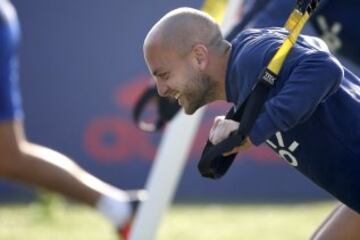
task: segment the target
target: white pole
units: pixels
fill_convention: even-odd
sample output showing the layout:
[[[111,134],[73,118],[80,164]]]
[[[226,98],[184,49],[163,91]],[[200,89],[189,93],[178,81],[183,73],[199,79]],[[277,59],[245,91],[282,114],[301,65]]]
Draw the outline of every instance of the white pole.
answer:
[[[148,192],[148,198],[145,202],[141,204],[135,218],[129,240],[154,240],[162,218],[172,200],[187,159],[188,153],[191,148],[192,142],[204,111],[202,108],[201,110],[191,117],[182,112],[180,112],[170,124],[165,132],[158,151],[146,185]]]

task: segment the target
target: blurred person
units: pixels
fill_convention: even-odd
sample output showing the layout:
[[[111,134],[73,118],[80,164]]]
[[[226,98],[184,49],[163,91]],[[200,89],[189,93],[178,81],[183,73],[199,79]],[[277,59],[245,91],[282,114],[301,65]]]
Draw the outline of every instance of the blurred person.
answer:
[[[286,59],[277,81],[270,91],[264,106],[244,144],[235,149],[236,153],[252,145],[257,146],[265,142],[276,152],[287,153],[287,161],[315,183],[330,193],[342,203],[319,228],[311,238],[316,240],[349,239],[357,239],[360,234],[360,178],[358,172],[360,168],[360,79],[339,62],[329,51],[325,43],[318,38],[301,35]],[[152,27],[144,41],[144,57],[150,72],[153,76],[160,96],[175,98],[188,114],[192,114],[199,108],[211,102],[219,100],[231,102],[238,108],[242,105],[251,91],[260,72],[264,69],[288,34],[283,28],[248,29],[241,32],[230,42],[224,39],[217,24],[208,14],[189,8],[180,8],[169,12]],[[216,117],[208,138],[214,145],[220,142],[239,128],[239,123],[222,117]]]
[[[360,73],[360,48],[358,43],[360,40],[360,31],[354,27],[354,21],[357,17],[360,7],[360,1],[345,1],[321,0],[318,8],[305,27],[303,32],[308,35],[313,35],[322,38],[327,44],[331,52],[335,54],[341,61],[345,65],[358,74]],[[248,28],[280,27],[284,25],[289,13],[293,9],[294,1],[284,0],[243,0],[239,12],[239,17],[238,22],[233,28],[226,38],[229,42],[242,30]]]
[[[19,25],[16,12],[10,2],[6,0],[0,0],[0,151],[1,155],[0,166],[0,176],[4,178],[54,191],[67,197],[88,205],[96,209],[112,223],[115,228],[119,230],[121,237],[126,235],[137,204],[141,201],[145,193],[142,191],[126,191],[113,187],[93,176],[79,167],[74,161],[67,157],[56,151],[30,142],[26,139],[23,121],[24,118],[18,86],[18,49],[20,38]]]

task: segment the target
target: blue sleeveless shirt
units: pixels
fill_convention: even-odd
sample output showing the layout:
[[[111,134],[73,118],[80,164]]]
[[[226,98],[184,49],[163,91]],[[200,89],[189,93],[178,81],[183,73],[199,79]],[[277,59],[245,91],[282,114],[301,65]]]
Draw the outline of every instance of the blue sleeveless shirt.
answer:
[[[0,121],[6,121],[21,118],[23,114],[21,102],[20,92],[18,84],[18,47],[20,39],[20,34],[19,25],[16,13],[10,2],[4,0],[0,0]]]

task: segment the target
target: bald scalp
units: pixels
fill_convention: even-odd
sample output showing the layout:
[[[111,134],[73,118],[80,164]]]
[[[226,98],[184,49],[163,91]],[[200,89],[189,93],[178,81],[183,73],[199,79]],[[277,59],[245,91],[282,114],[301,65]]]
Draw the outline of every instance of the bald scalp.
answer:
[[[179,55],[185,55],[191,51],[196,44],[204,44],[207,48],[217,50],[223,42],[223,37],[219,26],[211,16],[201,11],[192,8],[182,7],[169,12],[156,23],[149,32],[145,39],[144,44],[145,49],[154,45],[161,46],[162,49],[169,49],[177,51]]]

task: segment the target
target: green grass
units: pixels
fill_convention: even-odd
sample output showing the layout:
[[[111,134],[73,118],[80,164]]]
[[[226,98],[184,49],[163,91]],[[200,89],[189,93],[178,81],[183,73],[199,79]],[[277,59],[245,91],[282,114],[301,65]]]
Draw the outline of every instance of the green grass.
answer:
[[[222,205],[216,204],[192,205],[188,204],[184,205],[176,204],[165,217],[158,236],[158,240],[250,240],[254,239],[271,240],[287,240],[308,239],[312,232],[333,207],[334,203],[317,203],[315,204],[258,205]],[[105,240],[115,240],[113,229],[102,217],[87,207],[67,204],[62,201],[58,201],[49,205],[36,203],[15,205],[1,205],[0,210],[0,239],[13,240]]]
[[[159,240],[180,240],[184,239],[209,240],[283,240],[300,240],[309,239],[310,235],[327,215],[333,207],[334,203],[318,203],[316,204],[267,205],[216,205],[194,206],[181,205],[175,206],[165,220],[160,232]]]

